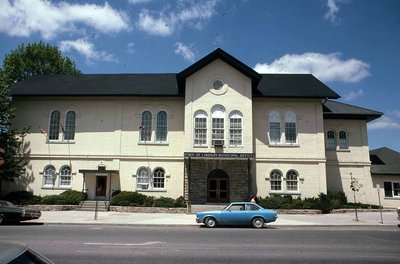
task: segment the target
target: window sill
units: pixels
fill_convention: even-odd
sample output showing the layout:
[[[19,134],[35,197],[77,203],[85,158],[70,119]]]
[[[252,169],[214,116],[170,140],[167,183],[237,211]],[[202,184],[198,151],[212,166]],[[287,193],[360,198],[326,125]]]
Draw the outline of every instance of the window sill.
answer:
[[[71,186],[66,187],[62,187],[46,186],[42,186],[41,189],[54,190],[70,190],[71,188]]]
[[[138,142],[138,145],[146,145],[161,146],[168,146],[169,144],[169,142]]]
[[[61,140],[63,141],[59,140],[61,141],[55,140],[48,140],[47,139],[46,144],[75,144],[75,140]]]
[[[350,149],[337,149],[337,152],[350,152]]]
[[[385,200],[400,200],[400,196],[396,197],[384,197]]]
[[[193,145],[193,148],[208,148],[208,145]]]
[[[297,191],[291,192],[287,191],[283,192],[285,191],[270,191],[269,194],[272,195],[296,195],[300,196],[301,194],[301,193]]]
[[[268,147],[276,147],[291,148],[297,148],[301,146],[297,143],[293,144],[285,144],[281,143],[271,144],[272,143],[268,144]]]
[[[153,193],[158,192],[167,192],[167,190],[165,189],[136,189],[137,192],[150,192],[148,193],[155,192]]]

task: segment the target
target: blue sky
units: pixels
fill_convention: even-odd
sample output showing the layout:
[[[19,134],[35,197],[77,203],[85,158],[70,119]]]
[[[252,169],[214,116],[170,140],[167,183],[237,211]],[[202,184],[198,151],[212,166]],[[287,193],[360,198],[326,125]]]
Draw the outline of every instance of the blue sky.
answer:
[[[385,116],[368,124],[370,149],[386,146],[400,152],[400,91],[400,1],[396,0],[229,0],[184,0],[172,1],[150,0],[87,1],[0,0],[0,60],[20,44],[41,41],[57,46],[64,55],[72,58],[83,73],[168,73],[179,72],[218,47],[223,49],[260,73],[311,73],[341,95],[341,102],[355,105],[383,112]]]

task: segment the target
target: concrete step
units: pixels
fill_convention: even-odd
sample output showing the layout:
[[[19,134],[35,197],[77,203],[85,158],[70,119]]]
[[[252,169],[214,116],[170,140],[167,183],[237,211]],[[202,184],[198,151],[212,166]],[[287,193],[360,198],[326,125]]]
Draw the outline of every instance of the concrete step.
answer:
[[[108,203],[108,201],[88,201],[83,201],[79,207],[79,208],[75,209],[78,211],[95,211],[96,209],[96,202],[97,202],[97,211],[107,211]]]
[[[220,210],[224,208],[224,207],[229,204],[200,204],[202,205],[196,204],[192,204],[191,207],[191,213],[195,213],[205,211],[211,211]]]

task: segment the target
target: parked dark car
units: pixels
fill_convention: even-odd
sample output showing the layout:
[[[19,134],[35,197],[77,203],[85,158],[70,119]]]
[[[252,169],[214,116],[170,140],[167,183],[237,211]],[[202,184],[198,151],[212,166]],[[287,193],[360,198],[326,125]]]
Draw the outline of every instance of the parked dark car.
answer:
[[[15,206],[15,205],[10,202],[2,200],[0,200],[0,224],[3,224],[7,222],[10,223],[17,223],[17,222],[29,220],[36,219],[40,218],[41,214],[42,213],[38,210],[34,209],[29,209]]]
[[[264,224],[276,221],[277,217],[277,212],[273,211],[274,210],[265,209],[258,205],[254,203],[250,202],[235,202],[230,204],[223,209],[219,211],[212,211],[200,212],[196,214],[196,223],[204,223],[206,227],[212,228],[218,225],[251,225],[255,228],[260,228],[264,227]]]

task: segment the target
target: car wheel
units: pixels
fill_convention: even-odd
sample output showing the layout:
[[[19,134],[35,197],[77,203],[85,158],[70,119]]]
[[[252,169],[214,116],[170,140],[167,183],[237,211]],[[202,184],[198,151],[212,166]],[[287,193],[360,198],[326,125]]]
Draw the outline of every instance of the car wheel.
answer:
[[[215,219],[212,217],[207,217],[204,222],[206,226],[206,227],[210,228],[214,228],[216,225],[217,224]]]
[[[2,215],[0,215],[0,225],[5,223],[6,221],[5,217]]]
[[[262,228],[264,225],[264,219],[260,217],[255,217],[257,218],[252,219],[252,226],[255,228]]]

